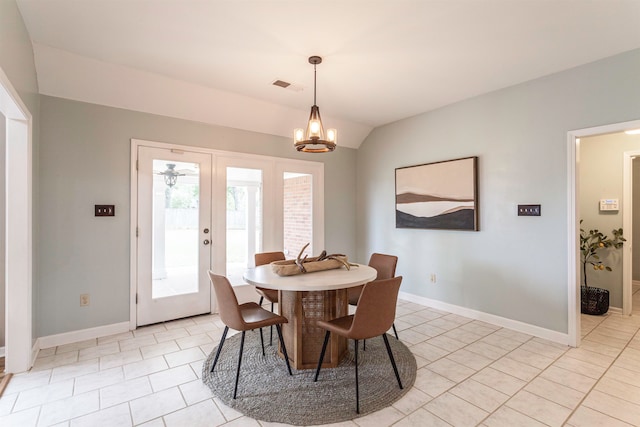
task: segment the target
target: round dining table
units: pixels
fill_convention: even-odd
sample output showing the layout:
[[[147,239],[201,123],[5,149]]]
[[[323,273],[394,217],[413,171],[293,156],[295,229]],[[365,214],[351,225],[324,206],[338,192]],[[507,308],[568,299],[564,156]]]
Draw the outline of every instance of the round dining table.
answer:
[[[348,288],[362,285],[375,279],[378,273],[374,268],[361,264],[355,264],[348,270],[344,267],[289,276],[280,276],[274,272],[272,266],[268,264],[246,270],[243,277],[246,282],[258,287],[277,290],[279,298],[278,310],[280,314],[288,319],[288,323],[282,325],[283,337],[292,367],[296,369],[309,369],[316,368],[326,331],[315,324],[319,320],[329,320],[348,315]],[[336,367],[348,350],[347,340],[332,333],[324,359],[323,367]]]

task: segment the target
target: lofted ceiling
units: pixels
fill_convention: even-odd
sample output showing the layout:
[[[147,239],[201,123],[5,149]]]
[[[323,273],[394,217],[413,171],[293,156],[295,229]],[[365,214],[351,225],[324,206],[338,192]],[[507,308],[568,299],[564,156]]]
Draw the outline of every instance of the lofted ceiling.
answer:
[[[339,145],[356,148],[373,128],[446,105],[640,47],[640,0],[280,0],[16,0],[33,43],[40,93],[289,137],[294,127],[304,127],[313,99],[313,66],[306,61],[311,54],[325,58],[317,69],[317,100],[325,126],[339,128]],[[287,90],[271,84],[277,79],[293,84]]]

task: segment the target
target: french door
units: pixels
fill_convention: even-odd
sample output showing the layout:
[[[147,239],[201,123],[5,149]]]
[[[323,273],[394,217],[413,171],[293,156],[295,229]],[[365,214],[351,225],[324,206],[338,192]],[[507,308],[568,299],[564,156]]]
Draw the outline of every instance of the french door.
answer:
[[[211,154],[140,146],[138,150],[138,199],[137,214],[138,256],[137,325],[143,325],[211,312],[211,289],[207,272],[211,266]]]
[[[288,258],[295,258],[305,243],[310,243],[305,253],[311,255],[320,253],[324,244],[323,163],[281,159],[264,156],[233,153],[145,141],[132,140],[132,232],[131,274],[132,286],[131,327],[139,326],[216,311],[207,270],[227,276],[234,287],[246,285],[242,277],[245,270],[254,266],[254,253],[283,250]],[[251,299],[256,292],[243,288],[239,299]]]

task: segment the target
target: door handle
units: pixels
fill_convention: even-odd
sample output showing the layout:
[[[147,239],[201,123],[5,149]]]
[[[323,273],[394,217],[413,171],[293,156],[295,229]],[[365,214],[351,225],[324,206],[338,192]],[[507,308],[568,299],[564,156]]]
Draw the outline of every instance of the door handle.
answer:
[[[206,238],[203,242],[204,245],[209,245],[210,243],[211,242],[207,239]]]

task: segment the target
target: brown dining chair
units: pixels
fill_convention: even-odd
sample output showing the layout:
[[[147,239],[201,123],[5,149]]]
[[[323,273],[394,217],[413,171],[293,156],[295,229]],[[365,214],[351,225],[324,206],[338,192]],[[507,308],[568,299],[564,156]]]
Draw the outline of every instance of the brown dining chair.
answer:
[[[256,253],[254,256],[255,266],[259,266],[269,264],[274,261],[281,261],[286,259],[284,253],[280,251],[275,252],[270,252]],[[274,303],[278,303],[278,291],[266,288],[256,287],[256,291],[260,296],[259,305],[262,306],[264,299],[267,299],[271,304],[271,311],[274,312]],[[270,331],[270,345],[272,345],[273,333],[273,329],[271,326]]]
[[[254,302],[239,304],[236,296],[231,285],[226,277],[215,274],[209,270],[210,279],[216,295],[221,321],[226,325],[216,353],[214,361],[211,368],[211,372],[213,372],[219,358],[229,328],[242,332],[233,397],[235,400],[237,393],[238,383],[243,351],[245,335],[246,331],[259,328],[261,340],[263,357],[265,355],[262,331],[263,327],[275,325],[278,333],[283,354],[289,374],[292,375],[292,373],[284,341],[282,337],[281,324],[288,322],[286,318],[268,311]]]
[[[397,256],[383,254],[377,253],[373,253],[370,258],[368,265],[374,268],[377,272],[376,280],[393,278],[395,276],[395,272],[398,259]],[[354,287],[348,289],[348,294],[349,304],[353,306],[357,306],[364,285],[360,286]],[[395,337],[399,339],[395,324],[394,322],[392,326]]]
[[[386,332],[394,321],[398,294],[403,276],[399,276],[389,279],[371,281],[364,285],[355,313],[350,315],[327,321],[319,320],[316,325],[326,330],[325,337],[314,379],[315,383],[318,378],[329,338],[331,332],[354,340],[356,391],[356,412],[360,414],[358,372],[358,347],[359,341],[382,335],[399,387],[403,390],[403,387],[393,355],[387,337]]]

